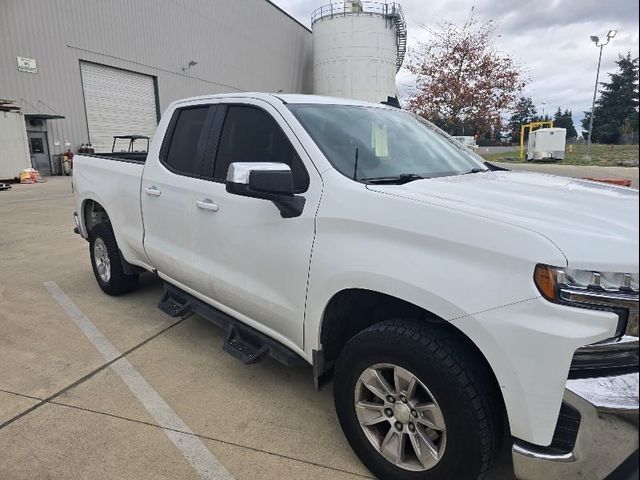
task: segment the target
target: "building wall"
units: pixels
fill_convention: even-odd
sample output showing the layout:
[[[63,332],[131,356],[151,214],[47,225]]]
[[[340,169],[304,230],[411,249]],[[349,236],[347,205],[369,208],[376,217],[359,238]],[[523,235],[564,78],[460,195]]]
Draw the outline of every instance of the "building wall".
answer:
[[[80,60],[88,61],[151,75],[156,77],[161,112],[174,100],[195,95],[241,91],[260,91],[310,93],[312,89],[312,39],[310,31],[266,0],[0,0],[0,98],[12,99],[22,106],[24,113],[63,114],[67,119],[47,121],[51,154],[60,153],[68,140],[74,150],[89,140],[80,72]],[[16,56],[32,58],[37,62],[38,74],[19,72],[16,65]],[[182,72],[190,60],[199,62],[190,71]]]

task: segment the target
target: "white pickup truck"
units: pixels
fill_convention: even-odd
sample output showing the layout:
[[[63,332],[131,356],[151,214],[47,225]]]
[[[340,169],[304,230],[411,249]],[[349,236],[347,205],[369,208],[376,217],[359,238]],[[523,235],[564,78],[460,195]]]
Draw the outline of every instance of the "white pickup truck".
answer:
[[[162,118],[147,156],[143,153],[75,156],[76,231],[87,240],[96,281],[107,294],[118,295],[134,289],[140,272],[151,271],[166,282],[160,308],[173,317],[195,312],[226,329],[225,350],[249,364],[269,355],[288,365],[311,364],[317,386],[332,377],[337,415],[345,435],[362,462],[380,479],[463,480],[480,478],[490,468],[503,440],[511,443],[515,475],[522,479],[600,479],[637,467],[638,433],[638,192],[628,188],[533,173],[499,171],[432,125],[409,113],[388,106],[314,96],[243,93],[200,97],[174,102]]]

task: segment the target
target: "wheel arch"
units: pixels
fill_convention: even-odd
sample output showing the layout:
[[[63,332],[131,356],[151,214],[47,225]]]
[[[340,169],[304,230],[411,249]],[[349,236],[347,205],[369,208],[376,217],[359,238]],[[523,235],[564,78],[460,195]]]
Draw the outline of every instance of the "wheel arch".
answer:
[[[113,228],[109,214],[102,204],[92,198],[82,200],[81,213],[82,228],[86,234],[86,239],[89,240],[92,231],[95,226],[100,223],[104,223],[108,225],[111,230],[118,241],[116,232]],[[125,274],[130,275],[142,273],[146,270],[141,267],[133,265],[127,262],[121,250],[120,251],[120,260]]]
[[[349,340],[358,333],[373,325],[392,319],[406,319],[415,320],[429,324],[436,324],[450,331],[462,348],[467,348],[489,373],[493,381],[493,385],[501,401],[501,408],[508,423],[504,397],[494,370],[487,358],[474,341],[455,325],[429,310],[404,299],[378,291],[359,288],[348,288],[335,293],[325,307],[320,324],[320,343],[321,351],[314,351],[313,360],[314,374],[317,386],[332,377],[334,365],[340,353]]]
[[[93,228],[99,223],[106,221],[106,223],[110,223],[110,218],[104,206],[98,201],[92,198],[87,198],[82,201],[81,212],[81,219],[84,230],[88,238]]]

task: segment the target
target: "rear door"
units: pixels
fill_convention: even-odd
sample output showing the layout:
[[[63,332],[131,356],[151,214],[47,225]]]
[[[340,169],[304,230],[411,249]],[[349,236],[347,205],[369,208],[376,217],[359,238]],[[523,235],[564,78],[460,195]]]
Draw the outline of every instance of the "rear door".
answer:
[[[195,235],[193,246],[194,263],[197,270],[194,280],[197,290],[220,309],[267,333],[291,347],[303,348],[303,332],[307,279],[315,229],[314,222],[322,188],[321,178],[290,128],[277,110],[266,102],[258,100],[238,100],[237,103],[220,104],[213,130],[215,134],[209,148],[217,155],[207,156],[205,176],[209,178],[208,182],[199,183],[194,191],[195,201],[215,205],[215,209],[196,208],[193,225]],[[273,202],[228,194],[224,183],[228,167],[231,162],[280,162],[288,164],[292,169],[297,194],[305,197],[306,201],[303,213],[296,218],[282,218]]]
[[[141,189],[141,200],[145,231],[144,238],[144,249],[151,263],[161,275],[175,283],[188,285],[192,279],[195,257],[192,250],[194,232],[194,192],[202,188],[203,183],[209,185],[209,181],[203,179],[203,160],[216,108],[209,104],[193,104],[177,108],[173,113],[159,152],[150,152],[143,174]]]

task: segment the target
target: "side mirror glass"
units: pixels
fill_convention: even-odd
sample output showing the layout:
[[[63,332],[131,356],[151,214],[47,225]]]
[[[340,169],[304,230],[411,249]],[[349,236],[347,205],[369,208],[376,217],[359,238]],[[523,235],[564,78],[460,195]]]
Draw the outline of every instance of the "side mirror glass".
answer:
[[[232,194],[272,201],[280,211],[283,218],[298,216],[302,213],[305,201],[304,197],[294,195],[293,177],[290,167],[283,163],[253,162],[237,162],[230,164],[227,174],[226,183],[226,191]]]

